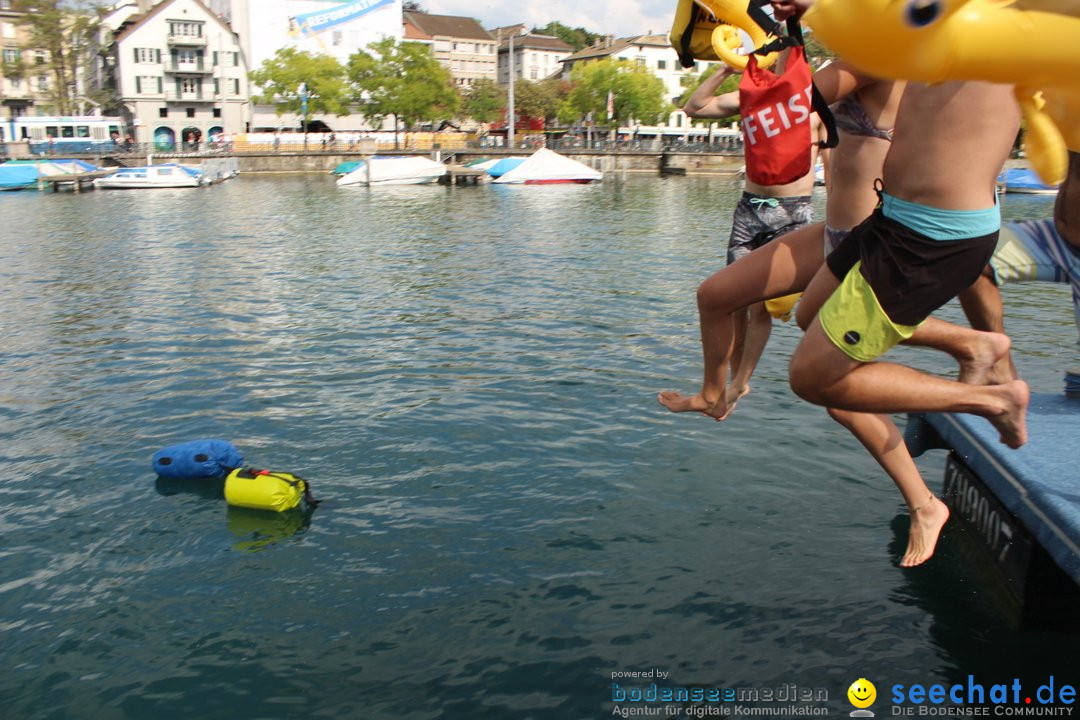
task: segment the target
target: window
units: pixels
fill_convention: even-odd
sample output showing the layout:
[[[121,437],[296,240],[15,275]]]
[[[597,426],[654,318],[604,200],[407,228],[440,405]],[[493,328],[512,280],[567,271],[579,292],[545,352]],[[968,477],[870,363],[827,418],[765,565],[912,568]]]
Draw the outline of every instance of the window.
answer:
[[[239,67],[239,52],[234,51],[230,54],[232,54],[232,67]]]
[[[38,76],[38,90],[44,91],[47,90],[49,85],[48,76],[44,75]]]
[[[0,32],[3,38],[12,39],[16,38],[15,25],[7,22],[2,22],[4,23],[0,23]]]
[[[74,127],[70,125],[64,125],[60,127],[61,133],[61,137],[66,138],[74,138]]]
[[[189,118],[194,118],[195,116],[195,108],[194,108],[188,107],[190,108],[186,108],[186,116]]]
[[[191,93],[198,92],[200,83],[199,79],[193,78],[183,78],[180,82],[180,89],[182,93]]]
[[[21,61],[21,51],[17,48],[7,47],[3,49],[2,57],[4,63],[13,63]]]
[[[39,66],[45,65],[47,60],[46,56],[46,52],[42,50],[36,50],[35,53],[35,64]]]
[[[76,133],[76,137],[83,138],[90,138],[90,129],[88,125],[79,125],[75,127]]]
[[[187,37],[202,37],[202,23],[174,21],[169,21],[169,33],[172,36]]]
[[[217,107],[213,108],[213,117],[216,118],[220,118],[221,116],[221,109]]]
[[[192,64],[197,62],[198,54],[196,50],[192,49],[180,49],[173,52],[176,63]]]
[[[232,95],[240,95],[240,80],[235,78],[231,79],[232,89]]]
[[[160,49],[148,48],[135,48],[134,51],[135,62],[140,63],[160,63]]]
[[[159,117],[162,118],[167,118],[168,116],[168,107],[160,107],[158,113],[159,111]]]
[[[666,60],[658,60],[657,63],[657,68],[660,70],[665,70],[666,68]]]

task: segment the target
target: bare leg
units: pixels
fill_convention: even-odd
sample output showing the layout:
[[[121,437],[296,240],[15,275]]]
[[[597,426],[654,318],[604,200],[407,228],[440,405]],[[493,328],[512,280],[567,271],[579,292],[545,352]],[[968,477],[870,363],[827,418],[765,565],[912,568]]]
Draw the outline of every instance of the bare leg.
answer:
[[[958,412],[975,414],[986,418],[999,432],[1003,443],[1015,449],[1027,441],[1026,414],[1029,397],[1027,384],[1019,380],[993,386],[971,386],[925,374],[902,365],[883,362],[861,363],[851,359],[831,342],[817,322],[813,322],[792,358],[790,376],[792,389],[801,397],[813,403],[850,411],[876,413],[917,412]]]
[[[978,330],[999,333],[1004,333],[1004,314],[1000,291],[990,275],[988,268],[973,285],[959,293],[958,298],[972,328]],[[1019,378],[1010,354],[1006,353],[994,366],[988,376],[987,382],[1005,382]]]
[[[1003,369],[1002,362],[1008,363],[1008,353],[1011,342],[1007,336],[1000,332],[988,332],[959,326],[930,316],[904,344],[934,348],[952,355],[959,364],[958,382],[970,384],[1000,384],[1017,378],[1013,376],[999,377],[998,371]]]
[[[893,480],[903,496],[910,512],[910,530],[907,549],[899,565],[906,567],[922,564],[933,555],[941,531],[949,517],[948,508],[941,500],[937,499],[926,485],[905,444],[898,428],[889,415],[859,413],[829,408],[828,412],[832,418],[849,429]]]
[[[783,235],[716,273],[702,283],[697,293],[704,362],[704,377],[701,392],[690,397],[674,391],[660,392],[658,401],[673,412],[698,411],[723,420],[728,414],[726,387],[728,367],[731,361],[734,332],[732,313],[751,304],[803,290],[822,263],[822,223],[817,223]]]
[[[749,319],[740,362],[733,366],[732,378],[726,398],[730,413],[738,399],[750,392],[749,381],[763,353],[772,330],[772,317],[765,308],[764,303],[754,303],[749,310]]]

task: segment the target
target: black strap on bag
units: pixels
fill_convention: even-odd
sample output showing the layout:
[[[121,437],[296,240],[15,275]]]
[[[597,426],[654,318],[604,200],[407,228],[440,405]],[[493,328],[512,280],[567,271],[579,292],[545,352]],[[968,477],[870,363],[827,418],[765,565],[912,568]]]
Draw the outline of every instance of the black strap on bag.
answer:
[[[752,18],[761,24],[756,15],[761,14],[768,24],[761,27],[778,36],[776,40],[756,50],[755,54],[765,55],[788,47],[801,46],[805,48],[805,44],[799,20],[794,17],[789,18],[786,22],[788,32],[786,36],[778,34],[780,27],[778,23],[766,14],[762,8],[751,0],[749,11]],[[812,107],[826,128],[827,140],[818,142],[819,147],[825,149],[837,147],[839,141],[839,137],[834,116],[828,104],[812,80]]]
[[[312,493],[310,481],[290,473],[291,477],[281,473],[265,470],[253,468],[244,468],[238,473],[238,477],[246,479],[254,479],[259,476],[268,476],[276,478],[294,487],[303,482],[303,499],[306,505],[314,509],[321,502],[315,499]]]

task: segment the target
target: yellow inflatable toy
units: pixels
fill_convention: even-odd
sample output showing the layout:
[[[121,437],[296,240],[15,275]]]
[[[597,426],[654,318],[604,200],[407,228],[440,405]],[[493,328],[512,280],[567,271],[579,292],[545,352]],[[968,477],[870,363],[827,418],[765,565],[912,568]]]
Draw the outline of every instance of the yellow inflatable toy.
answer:
[[[677,52],[684,67],[691,67],[694,59],[705,60],[720,60],[737,70],[744,70],[749,57],[738,52],[744,44],[739,29],[748,34],[755,48],[760,48],[776,39],[775,35],[771,34],[752,18],[749,9],[751,0],[679,0],[670,36],[671,45]],[[765,68],[771,66],[776,60],[778,53],[774,52],[758,58],[758,66]]]
[[[869,74],[932,83],[956,80],[978,80],[1014,85],[1027,127],[1027,153],[1033,166],[1045,182],[1059,185],[1067,171],[1067,147],[1080,151],[1080,55],[1075,46],[1080,36],[1080,0],[817,0],[804,17],[818,39],[843,58]]]

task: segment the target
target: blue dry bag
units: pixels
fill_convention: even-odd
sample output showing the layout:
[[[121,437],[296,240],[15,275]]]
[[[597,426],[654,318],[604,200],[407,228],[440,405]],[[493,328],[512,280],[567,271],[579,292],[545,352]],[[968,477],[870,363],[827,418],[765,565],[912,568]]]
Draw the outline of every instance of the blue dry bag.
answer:
[[[226,474],[233,469],[243,465],[243,459],[236,447],[225,440],[203,439],[170,446],[157,451],[153,457],[153,468],[159,476],[170,478],[218,477]]]

